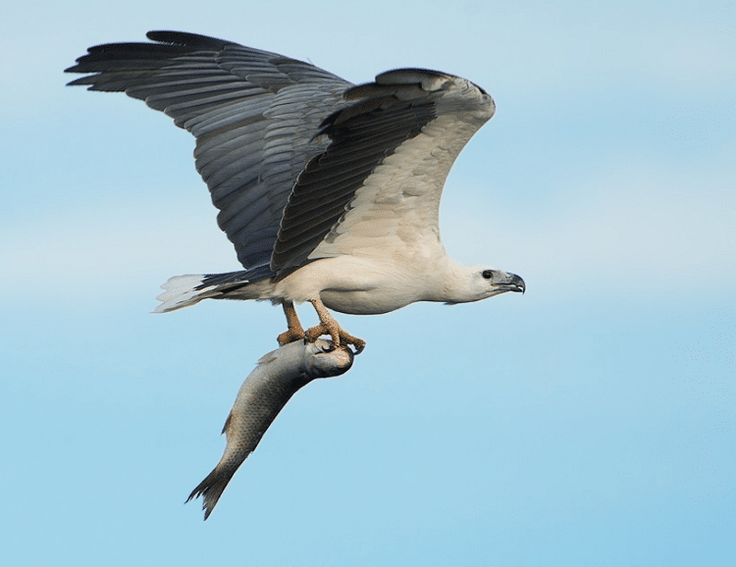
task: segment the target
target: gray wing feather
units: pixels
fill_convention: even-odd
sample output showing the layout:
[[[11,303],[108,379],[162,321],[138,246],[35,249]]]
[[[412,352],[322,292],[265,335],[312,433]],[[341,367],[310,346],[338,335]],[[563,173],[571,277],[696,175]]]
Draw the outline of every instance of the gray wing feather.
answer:
[[[326,149],[329,141],[316,136],[325,118],[344,105],[342,94],[350,83],[310,64],[265,51],[245,47],[232,42],[199,35],[176,32],[149,32],[146,37],[158,43],[119,43],[93,47],[66,71],[89,74],[68,84],[87,85],[90,90],[121,91],[172,117],[176,125],[190,131],[196,138],[195,160],[197,169],[209,187],[213,203],[219,210],[218,223],[233,243],[241,263],[247,268],[268,265],[284,208],[295,179],[309,160]]]

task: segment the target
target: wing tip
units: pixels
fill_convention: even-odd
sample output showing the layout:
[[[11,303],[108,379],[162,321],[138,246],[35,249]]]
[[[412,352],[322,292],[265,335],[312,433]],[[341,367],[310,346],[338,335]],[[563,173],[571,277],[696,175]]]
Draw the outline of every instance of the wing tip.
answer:
[[[145,35],[150,40],[165,44],[187,47],[201,47],[220,48],[229,45],[234,45],[233,42],[205,35],[188,32],[169,30],[149,30]]]
[[[439,71],[429,69],[417,68],[400,68],[382,72],[375,77],[375,83],[379,85],[415,85],[419,86],[426,91],[435,91],[441,89],[447,82],[459,78],[453,75]]]

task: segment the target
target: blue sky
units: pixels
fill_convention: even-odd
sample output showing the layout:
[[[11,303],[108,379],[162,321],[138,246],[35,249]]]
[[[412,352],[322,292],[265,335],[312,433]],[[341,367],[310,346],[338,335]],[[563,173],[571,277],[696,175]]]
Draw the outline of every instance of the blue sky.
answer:
[[[405,2],[281,4],[162,2],[154,6],[134,0],[123,5],[30,3],[8,7],[0,27],[2,101],[0,247],[2,317],[0,414],[5,512],[0,522],[5,557],[14,565],[201,565],[204,561],[255,565],[460,565],[577,566],[732,565],[736,559],[736,457],[736,191],[736,40],[733,2],[455,2]],[[142,39],[148,29],[179,29],[211,34],[311,61],[357,83],[394,66],[430,67],[462,75],[485,87],[497,99],[497,116],[470,142],[450,176],[443,203],[442,232],[449,252],[467,263],[496,265],[524,276],[528,292],[463,306],[416,305],[382,317],[341,317],[347,329],[368,340],[368,348],[345,377],[314,384],[297,395],[234,480],[206,524],[197,505],[182,500],[216,462],[224,444],[218,433],[242,379],[283,329],[281,312],[263,304],[211,302],[164,316],[150,314],[159,284],[173,274],[237,269],[234,253],[214,222],[215,211],[192,163],[193,140],[163,116],[128,98],[67,88],[61,71],[93,43]]]

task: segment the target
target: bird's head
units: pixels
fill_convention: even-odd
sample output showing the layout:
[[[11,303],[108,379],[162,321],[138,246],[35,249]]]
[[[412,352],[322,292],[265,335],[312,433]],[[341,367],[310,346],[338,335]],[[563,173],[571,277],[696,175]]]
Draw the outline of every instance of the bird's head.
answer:
[[[463,268],[460,274],[456,274],[454,297],[446,302],[451,304],[476,301],[488,298],[507,292],[525,292],[526,286],[524,280],[518,275],[500,270],[488,268]]]
[[[511,291],[524,293],[526,289],[525,281],[518,275],[496,269],[490,269],[486,268],[476,272],[474,275],[475,284],[479,290],[479,294],[484,298],[490,297]]]

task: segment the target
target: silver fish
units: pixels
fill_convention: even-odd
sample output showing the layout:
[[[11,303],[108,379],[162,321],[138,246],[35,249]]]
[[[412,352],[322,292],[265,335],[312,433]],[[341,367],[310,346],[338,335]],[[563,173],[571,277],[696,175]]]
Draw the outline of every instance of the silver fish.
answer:
[[[225,450],[218,464],[190,494],[186,502],[198,497],[203,499],[204,520],[208,518],[233,475],[246,458],[254,451],[265,432],[294,393],[314,379],[340,375],[348,371],[353,363],[353,352],[346,346],[333,348],[332,342],[320,339],[311,344],[299,341],[287,344],[263,356],[256,367],[245,380],[241,387],[223,428],[227,440]]]

